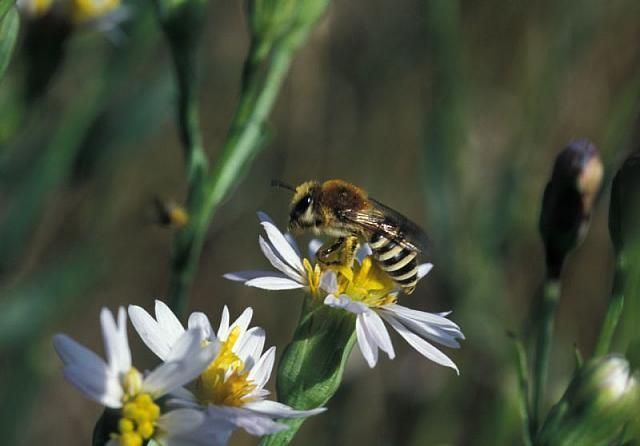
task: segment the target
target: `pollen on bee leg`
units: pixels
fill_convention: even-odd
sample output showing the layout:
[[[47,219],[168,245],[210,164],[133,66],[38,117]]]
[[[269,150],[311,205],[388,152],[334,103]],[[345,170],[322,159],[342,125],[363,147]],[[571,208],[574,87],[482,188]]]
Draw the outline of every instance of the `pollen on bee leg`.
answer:
[[[347,237],[339,237],[338,239],[327,242],[321,246],[316,255],[317,259],[324,267],[332,269],[352,269],[355,259],[355,253],[359,245],[358,237],[354,236],[349,236]]]

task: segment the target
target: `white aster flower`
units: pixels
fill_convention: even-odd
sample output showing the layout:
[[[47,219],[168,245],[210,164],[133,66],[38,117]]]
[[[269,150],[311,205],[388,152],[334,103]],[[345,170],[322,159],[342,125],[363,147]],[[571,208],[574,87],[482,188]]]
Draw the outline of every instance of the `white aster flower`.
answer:
[[[356,314],[356,332],[359,348],[370,367],[374,367],[378,359],[378,350],[385,352],[391,360],[396,356],[384,320],[423,356],[441,365],[453,368],[458,373],[458,369],[452,360],[431,344],[432,341],[455,349],[459,347],[458,339],[465,339],[459,327],[453,322],[446,318],[449,313],[435,314],[411,309],[397,304],[397,287],[385,272],[374,263],[371,257],[365,257],[362,262],[356,262],[350,277],[331,271],[324,272],[321,287],[329,292],[324,301],[326,305]],[[425,275],[431,268],[430,263],[420,267],[419,276]]]
[[[224,306],[221,322],[216,333],[204,313],[194,313],[189,317],[188,324],[189,329],[200,329],[202,345],[219,344],[218,354],[201,374],[197,380],[194,392],[183,389],[175,394],[176,398],[170,402],[178,406],[199,409],[206,413],[207,419],[220,422],[228,422],[242,428],[250,434],[259,436],[273,433],[287,428],[285,424],[278,423],[273,419],[284,418],[304,417],[318,414],[326,409],[322,408],[306,411],[296,410],[277,402],[265,400],[269,393],[264,387],[270,378],[275,358],[275,346],[263,353],[265,334],[263,329],[258,327],[248,328],[252,315],[252,308],[247,308],[236,321],[230,324],[228,308]],[[177,318],[163,302],[156,300],[155,319],[139,306],[129,306],[129,314],[134,326],[147,346],[162,359],[165,360],[165,352],[173,350],[172,341],[185,330]]]
[[[261,223],[267,234],[268,242],[259,237],[260,247],[267,258],[279,272],[250,271],[226,274],[226,278],[242,282],[246,285],[272,290],[302,288],[310,290],[313,296],[323,300],[324,304],[356,314],[356,332],[359,346],[370,368],[376,365],[380,349],[393,359],[395,355],[384,320],[413,347],[424,356],[439,364],[458,370],[455,364],[431,343],[432,342],[455,348],[459,347],[458,339],[465,339],[459,327],[446,317],[449,313],[434,314],[411,309],[397,304],[399,288],[389,275],[381,269],[373,259],[371,249],[367,244],[363,244],[356,254],[356,260],[351,268],[344,266],[335,270],[327,269],[323,271],[318,264],[312,269],[308,259],[302,259],[294,242],[277,229],[270,218],[265,213],[258,213]],[[433,265],[429,263],[418,264],[418,279],[423,278],[431,269]],[[315,240],[309,244],[310,258],[314,256],[322,242]]]
[[[106,34],[114,43],[118,43],[125,38],[118,26],[132,17],[132,11],[130,7],[122,4],[121,0],[16,0],[16,4],[22,15],[29,19],[33,20],[48,16],[59,22],[70,25],[96,29]]]
[[[317,294],[321,272],[319,264],[312,265],[308,258],[302,258],[294,241],[280,231],[266,214],[259,211],[258,215],[262,226],[265,231],[267,239],[259,235],[259,245],[265,256],[277,271],[245,271],[225,274],[224,277],[231,280],[243,282],[245,285],[264,289],[273,290],[298,289],[303,288],[313,294]]]
[[[100,316],[107,362],[66,335],[59,334],[54,337],[54,347],[64,365],[64,377],[87,396],[109,408],[119,410],[118,431],[112,433],[108,446],[132,446],[139,445],[152,438],[164,446],[179,445],[200,445],[205,438],[197,436],[198,432],[215,428],[202,426],[205,419],[201,413],[192,409],[184,408],[163,412],[157,400],[196,378],[208,365],[218,352],[215,344],[203,348],[199,330],[188,330],[177,338],[172,349],[166,356],[165,362],[144,377],[132,364],[126,329],[126,313],[124,308],[119,308],[117,324],[110,310],[103,309]],[[222,436],[230,434],[230,426],[221,421],[215,427]]]

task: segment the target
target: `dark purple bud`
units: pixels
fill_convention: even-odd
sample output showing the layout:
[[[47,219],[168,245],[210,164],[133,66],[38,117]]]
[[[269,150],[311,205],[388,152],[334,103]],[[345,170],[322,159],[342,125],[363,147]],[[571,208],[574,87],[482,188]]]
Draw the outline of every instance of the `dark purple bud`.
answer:
[[[539,228],[545,246],[547,267],[551,277],[558,277],[567,254],[581,242],[587,232],[593,205],[601,186],[603,174],[603,166],[596,148],[588,139],[572,140],[568,145],[556,158],[551,178],[545,189],[540,217]]]

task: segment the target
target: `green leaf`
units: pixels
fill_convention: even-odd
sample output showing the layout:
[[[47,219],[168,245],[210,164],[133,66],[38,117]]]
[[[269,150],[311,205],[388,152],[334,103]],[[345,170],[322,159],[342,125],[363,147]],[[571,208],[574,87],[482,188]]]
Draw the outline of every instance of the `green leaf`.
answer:
[[[0,20],[2,20],[7,12],[8,12],[15,3],[15,0],[0,0]]]
[[[287,346],[279,364],[276,387],[280,401],[296,409],[306,410],[324,406],[338,389],[340,385],[344,368],[355,341],[355,315],[313,302],[309,296],[302,317],[294,335],[293,341]],[[265,438],[259,445],[266,446],[285,445],[289,443],[305,418],[282,421],[292,427],[286,430]]]
[[[15,8],[12,8],[7,11],[3,10],[7,1],[0,0],[0,82],[9,64],[18,35],[19,25],[19,17]],[[7,3],[12,3],[11,0]]]

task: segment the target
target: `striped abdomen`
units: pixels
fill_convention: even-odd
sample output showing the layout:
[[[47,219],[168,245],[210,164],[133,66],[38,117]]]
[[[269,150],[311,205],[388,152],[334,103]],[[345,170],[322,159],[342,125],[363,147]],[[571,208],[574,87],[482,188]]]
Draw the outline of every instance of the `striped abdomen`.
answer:
[[[405,293],[409,294],[413,292],[418,281],[417,268],[417,252],[403,247],[397,243],[377,233],[370,238],[369,243],[374,257],[382,269],[401,287]]]

